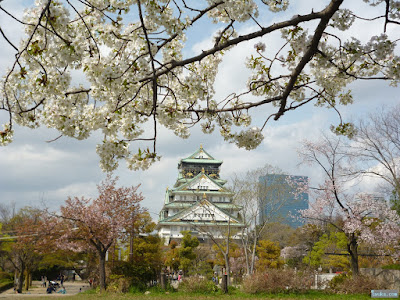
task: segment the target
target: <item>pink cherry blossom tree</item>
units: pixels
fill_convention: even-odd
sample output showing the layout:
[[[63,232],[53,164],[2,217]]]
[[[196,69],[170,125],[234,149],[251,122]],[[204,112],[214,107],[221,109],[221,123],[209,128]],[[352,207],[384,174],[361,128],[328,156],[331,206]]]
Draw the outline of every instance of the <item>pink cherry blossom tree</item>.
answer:
[[[344,175],[343,171],[349,162],[346,155],[346,152],[340,139],[335,137],[330,137],[324,136],[321,142],[317,143],[308,142],[304,142],[300,153],[304,161],[321,167],[325,176],[325,181],[318,188],[313,189],[314,201],[310,203],[309,208],[301,211],[301,216],[320,225],[327,224],[331,224],[339,231],[344,232],[347,238],[347,250],[350,257],[350,263],[353,274],[359,275],[358,255],[359,257],[358,248],[360,243],[363,242],[376,247],[384,251],[383,246],[392,246],[392,249],[397,250],[397,243],[400,232],[400,219],[396,211],[391,209],[386,201],[377,198],[367,194],[356,194],[351,192],[352,187],[348,185],[348,177]]]
[[[90,247],[96,251],[99,261],[99,282],[101,290],[106,290],[106,275],[105,271],[106,255],[109,248],[115,243],[117,239],[126,237],[132,231],[132,227],[137,218],[146,210],[139,206],[144,197],[137,191],[139,186],[125,187],[116,188],[116,183],[119,178],[113,178],[109,175],[98,187],[99,196],[95,199],[90,199],[74,197],[69,197],[66,201],[64,206],[61,206],[60,213],[56,218],[53,218],[52,227],[57,228],[56,233],[56,243],[59,248],[68,249],[75,251],[82,251]]]

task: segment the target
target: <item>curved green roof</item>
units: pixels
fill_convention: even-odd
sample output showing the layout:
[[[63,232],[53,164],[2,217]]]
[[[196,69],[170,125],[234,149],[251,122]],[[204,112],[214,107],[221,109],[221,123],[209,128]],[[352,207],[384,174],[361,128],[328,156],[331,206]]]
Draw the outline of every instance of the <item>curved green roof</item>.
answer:
[[[180,162],[191,163],[210,164],[222,164],[223,161],[214,159],[208,152],[204,150],[202,146],[200,146],[200,148],[198,150],[188,157],[180,160],[182,161]],[[197,156],[202,156],[204,157],[199,157]],[[204,156],[202,155],[200,154],[204,154]]]
[[[212,159],[194,158],[184,158],[186,159],[182,159],[181,162],[189,163],[206,164],[222,164],[223,161],[219,160]]]

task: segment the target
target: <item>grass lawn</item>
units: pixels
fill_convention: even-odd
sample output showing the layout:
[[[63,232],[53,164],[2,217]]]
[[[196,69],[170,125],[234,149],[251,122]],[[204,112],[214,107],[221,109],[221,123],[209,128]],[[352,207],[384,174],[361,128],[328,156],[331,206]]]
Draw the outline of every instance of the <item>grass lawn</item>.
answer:
[[[121,300],[125,299],[150,300],[169,300],[167,299],[176,300],[182,300],[191,299],[195,300],[212,299],[230,299],[228,300],[237,299],[370,299],[370,295],[336,295],[313,291],[305,294],[262,294],[254,295],[246,294],[236,291],[226,295],[217,293],[213,294],[196,294],[194,293],[190,294],[178,292],[172,292],[168,294],[157,292],[152,292],[146,296],[144,293],[129,293],[123,294],[107,293],[97,294],[93,290],[73,296],[57,296],[55,295],[50,298],[57,298],[79,300],[91,300],[100,299]],[[33,300],[44,299],[40,297],[29,297],[29,300]],[[13,299],[21,299],[25,297],[13,297]]]

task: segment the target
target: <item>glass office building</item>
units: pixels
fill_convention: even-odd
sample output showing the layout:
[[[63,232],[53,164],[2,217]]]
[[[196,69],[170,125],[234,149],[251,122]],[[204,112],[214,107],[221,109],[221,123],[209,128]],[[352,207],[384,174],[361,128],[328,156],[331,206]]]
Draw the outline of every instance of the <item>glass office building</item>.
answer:
[[[308,176],[297,176],[277,174],[271,174],[259,177],[259,197],[258,201],[259,211],[259,223],[270,222],[278,222],[289,225],[294,228],[296,228],[303,225],[304,223],[299,214],[299,210],[307,209],[309,198],[306,187],[308,183]]]

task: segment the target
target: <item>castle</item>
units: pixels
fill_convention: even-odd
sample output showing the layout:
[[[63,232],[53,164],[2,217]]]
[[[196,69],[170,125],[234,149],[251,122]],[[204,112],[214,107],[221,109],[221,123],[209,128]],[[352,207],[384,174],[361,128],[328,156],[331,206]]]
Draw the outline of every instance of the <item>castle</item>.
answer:
[[[159,221],[157,226],[159,236],[164,239],[166,245],[173,239],[179,239],[183,237],[182,231],[190,231],[192,235],[197,236],[201,242],[210,239],[219,239],[226,238],[229,231],[230,237],[236,239],[240,238],[241,232],[245,225],[242,221],[240,213],[242,207],[233,203],[233,193],[224,187],[226,180],[220,179],[220,168],[223,161],[214,159],[201,145],[198,150],[187,158],[181,159],[178,165],[178,177],[173,188],[167,188],[165,195],[163,207],[159,215]]]

